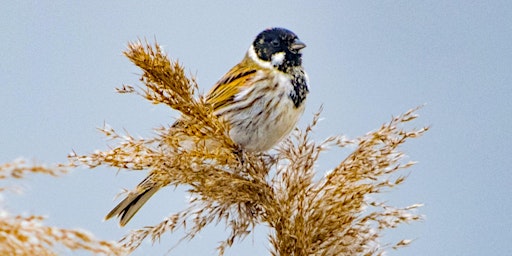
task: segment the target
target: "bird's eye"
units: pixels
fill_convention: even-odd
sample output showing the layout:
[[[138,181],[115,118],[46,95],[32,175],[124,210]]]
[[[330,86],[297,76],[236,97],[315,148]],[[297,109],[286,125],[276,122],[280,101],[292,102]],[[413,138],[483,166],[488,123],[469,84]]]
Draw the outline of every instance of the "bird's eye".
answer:
[[[276,39],[277,40],[272,40],[271,43],[272,46],[276,47],[280,45],[280,41]]]

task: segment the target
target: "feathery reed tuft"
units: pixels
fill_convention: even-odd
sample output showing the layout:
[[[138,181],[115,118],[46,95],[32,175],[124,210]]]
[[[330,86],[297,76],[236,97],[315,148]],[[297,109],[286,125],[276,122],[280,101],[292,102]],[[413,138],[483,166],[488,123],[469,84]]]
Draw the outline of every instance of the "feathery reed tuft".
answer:
[[[417,204],[402,208],[396,208],[375,200],[370,196],[403,183],[406,176],[393,177],[396,172],[412,166],[413,162],[403,163],[404,154],[398,148],[409,139],[418,137],[427,131],[427,127],[416,130],[405,130],[401,125],[416,118],[414,109],[396,117],[376,130],[353,140],[337,135],[316,143],[311,137],[311,132],[319,120],[319,112],[314,116],[312,124],[304,130],[296,129],[293,134],[279,145],[274,153],[250,153],[241,151],[228,137],[229,127],[218,119],[201,95],[196,95],[198,87],[194,79],[185,75],[184,68],[176,61],[170,60],[157,43],[151,45],[146,42],[137,41],[129,44],[124,54],[143,71],[141,79],[145,87],[137,89],[127,84],[117,90],[121,93],[136,93],[155,104],[163,104],[181,112],[180,125],[157,128],[157,137],[136,139],[128,134],[122,135],[106,125],[100,130],[110,139],[116,141],[118,145],[109,150],[83,155],[71,154],[70,158],[72,165],[82,165],[92,168],[103,165],[129,170],[146,170],[151,172],[151,181],[161,187],[168,185],[187,185],[191,199],[188,207],[166,218],[162,222],[130,232],[121,241],[129,251],[133,251],[147,238],[157,242],[164,233],[183,229],[187,233],[182,239],[193,239],[205,226],[223,221],[231,231],[217,248],[221,256],[227,248],[251,233],[256,225],[265,224],[272,228],[268,238],[271,244],[270,253],[276,255],[380,255],[388,248],[397,248],[408,245],[411,241],[405,239],[387,247],[378,243],[383,230],[422,219],[415,211],[421,205]],[[343,148],[348,145],[355,148],[351,154],[340,161],[334,169],[327,172],[320,172],[314,168],[321,153],[331,147]],[[183,143],[183,136],[193,139],[193,145]]]
[[[127,251],[117,243],[98,239],[86,231],[74,229],[66,229],[49,226],[45,226],[43,222],[46,217],[34,215],[22,216],[24,215],[12,215],[8,212],[0,204],[0,255],[16,255],[25,256],[40,255],[44,256],[61,254],[63,248],[74,250],[84,250],[99,255],[125,255]],[[43,165],[31,165],[22,159],[0,165],[0,180],[17,179],[21,179],[31,174],[41,174],[50,175],[56,177],[66,173],[69,166],[60,164],[54,167],[47,167]],[[0,186],[0,194],[8,190],[13,188],[9,187]]]

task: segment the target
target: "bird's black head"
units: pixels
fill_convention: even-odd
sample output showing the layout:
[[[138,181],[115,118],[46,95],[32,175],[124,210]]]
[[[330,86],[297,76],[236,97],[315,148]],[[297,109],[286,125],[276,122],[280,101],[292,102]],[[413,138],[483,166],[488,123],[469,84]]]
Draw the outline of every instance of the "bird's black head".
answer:
[[[260,33],[256,38],[253,43],[254,50],[259,59],[270,62],[279,69],[283,71],[290,67],[296,66],[300,66],[302,63],[300,50],[304,48],[306,45],[298,39],[298,38],[292,31],[282,28],[270,28]]]

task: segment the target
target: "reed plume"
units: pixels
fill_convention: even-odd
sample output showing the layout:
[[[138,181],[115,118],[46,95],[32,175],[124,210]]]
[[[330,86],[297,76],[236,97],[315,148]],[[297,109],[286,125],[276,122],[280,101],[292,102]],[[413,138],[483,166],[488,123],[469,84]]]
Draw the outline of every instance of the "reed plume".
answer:
[[[101,240],[95,237],[87,231],[78,229],[68,229],[49,226],[44,224],[45,217],[32,214],[13,214],[4,209],[3,205],[0,205],[0,255],[34,256],[32,255],[49,256],[58,255],[62,254],[63,249],[74,250],[83,250],[98,255],[125,255],[127,250],[115,242]],[[0,181],[9,181],[12,186],[0,186],[0,196],[11,190],[18,190],[12,185],[13,181],[22,179],[29,175],[39,174],[57,177],[66,173],[70,166],[61,164],[52,167],[48,167],[44,165],[30,164],[25,160],[19,159],[8,163],[0,164]]]
[[[400,224],[421,220],[421,215],[415,213],[420,204],[399,208],[390,206],[374,199],[373,195],[392,188],[405,181],[406,176],[395,174],[401,170],[410,167],[415,163],[404,161],[400,146],[409,139],[421,136],[429,127],[406,130],[403,124],[416,119],[415,108],[392,119],[377,129],[354,139],[348,139],[342,136],[333,136],[319,142],[312,139],[311,133],[319,121],[320,112],[314,115],[312,123],[303,130],[297,129],[274,150],[269,153],[251,153],[240,150],[228,136],[229,127],[214,115],[212,109],[198,93],[198,86],[194,78],[186,75],[183,67],[176,61],[170,59],[158,44],[137,41],[129,44],[124,54],[142,70],[141,81],[144,86],[137,88],[126,84],[117,89],[119,93],[136,93],[155,104],[163,104],[180,112],[182,125],[156,128],[157,135],[150,138],[135,138],[127,134],[121,134],[107,125],[100,129],[106,137],[118,143],[110,149],[85,155],[71,154],[70,158],[72,166],[84,166],[92,168],[102,165],[125,170],[138,171],[145,170],[153,173],[155,182],[162,187],[169,185],[177,186],[186,185],[191,199],[187,208],[167,217],[159,223],[129,232],[121,241],[127,250],[134,251],[146,238],[157,242],[164,233],[182,229],[187,232],[182,239],[192,239],[207,226],[216,223],[226,223],[229,233],[217,248],[220,255],[229,247],[252,232],[255,226],[264,224],[270,227],[270,255],[380,255],[389,248],[398,248],[409,244],[410,240],[397,241],[391,246],[381,245],[379,239],[385,229],[394,228]],[[352,151],[347,157],[340,157],[339,163],[334,169],[322,171],[315,168],[320,155],[333,146]],[[183,145],[182,136],[192,137],[195,146]]]

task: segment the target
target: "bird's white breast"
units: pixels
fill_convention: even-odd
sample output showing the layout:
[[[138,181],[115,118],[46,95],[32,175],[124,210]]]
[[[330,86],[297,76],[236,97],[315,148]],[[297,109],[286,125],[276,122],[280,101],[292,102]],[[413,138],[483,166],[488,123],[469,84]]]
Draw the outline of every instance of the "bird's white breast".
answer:
[[[268,72],[261,72],[255,76],[253,85],[243,88],[235,97],[234,103],[230,106],[223,109],[218,114],[230,124],[230,137],[245,150],[256,152],[265,151],[270,149],[287,135],[296,125],[300,117],[304,111],[304,103],[297,108],[289,96],[293,88],[291,81],[291,76],[278,71],[272,71],[270,77],[268,77]]]

